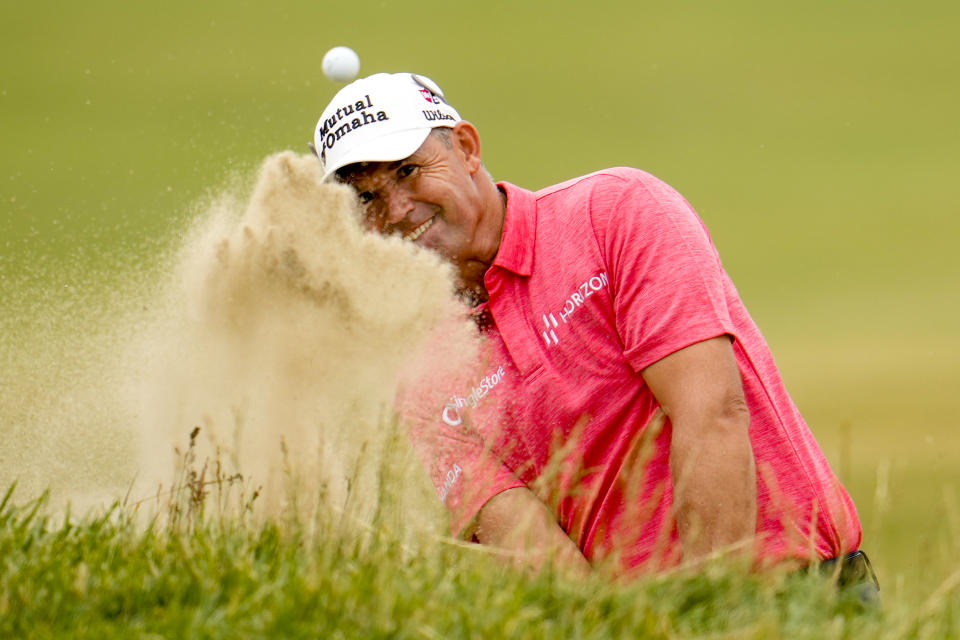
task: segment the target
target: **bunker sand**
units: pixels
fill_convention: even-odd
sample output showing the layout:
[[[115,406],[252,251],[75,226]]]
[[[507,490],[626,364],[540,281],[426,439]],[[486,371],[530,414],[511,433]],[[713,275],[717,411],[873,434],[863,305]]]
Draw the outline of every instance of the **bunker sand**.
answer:
[[[249,490],[260,486],[257,509],[268,515],[293,509],[302,514],[350,509],[360,520],[371,515],[382,502],[386,464],[396,476],[390,482],[407,508],[435,513],[436,499],[394,416],[393,405],[402,376],[414,371],[459,371],[475,359],[477,337],[453,293],[453,272],[438,257],[396,237],[386,238],[362,232],[352,194],[344,187],[322,183],[317,159],[286,152],[265,159],[247,203],[231,191],[223,194],[195,222],[165,272],[164,281],[149,288],[137,310],[111,320],[110,340],[99,327],[85,333],[88,350],[103,352],[81,395],[85,403],[114,418],[112,466],[87,475],[81,486],[35,472],[42,459],[25,459],[3,473],[7,482],[32,467],[38,489],[48,479],[55,497],[83,502],[129,490],[132,500],[148,497],[173,484],[178,455],[187,449],[190,432],[199,425],[195,464],[221,462],[223,474],[242,473]],[[103,447],[104,423],[41,408],[15,416],[21,429],[54,428],[62,450]],[[39,365],[30,378],[36,383],[55,376]],[[136,476],[132,490],[118,482]],[[58,454],[56,463],[69,466],[69,457]]]

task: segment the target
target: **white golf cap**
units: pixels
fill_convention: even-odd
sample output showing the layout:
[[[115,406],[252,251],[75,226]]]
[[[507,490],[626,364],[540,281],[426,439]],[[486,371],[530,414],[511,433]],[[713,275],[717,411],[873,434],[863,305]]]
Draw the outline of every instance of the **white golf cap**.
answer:
[[[407,73],[380,73],[354,81],[338,92],[323,112],[316,128],[314,142],[324,170],[324,180],[328,180],[339,168],[359,162],[396,161],[412,155],[423,143],[431,130],[438,127],[451,127],[461,119],[457,111],[445,102],[442,91],[433,81],[424,76]]]

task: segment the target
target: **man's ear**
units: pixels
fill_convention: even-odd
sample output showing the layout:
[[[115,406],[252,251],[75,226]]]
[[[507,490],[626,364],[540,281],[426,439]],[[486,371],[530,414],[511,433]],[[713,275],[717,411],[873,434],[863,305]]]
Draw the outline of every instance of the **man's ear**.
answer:
[[[463,157],[464,162],[468,169],[471,175],[481,169],[483,165],[482,161],[481,144],[479,134],[475,126],[471,123],[462,119],[452,129],[455,147],[459,150]]]

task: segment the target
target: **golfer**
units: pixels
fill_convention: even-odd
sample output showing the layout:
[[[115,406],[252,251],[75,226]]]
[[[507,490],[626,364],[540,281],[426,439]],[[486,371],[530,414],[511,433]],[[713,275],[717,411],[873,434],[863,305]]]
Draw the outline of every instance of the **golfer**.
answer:
[[[517,551],[534,564],[551,554],[572,567],[611,563],[622,573],[655,571],[723,553],[744,554],[759,566],[790,561],[798,566],[845,557],[858,549],[862,531],[853,502],[837,479],[783,383],[765,340],[745,309],[700,218],[679,193],[650,174],[631,168],[608,168],[533,192],[506,182],[495,182],[484,168],[478,129],[462,118],[431,79],[407,73],[373,75],[348,84],[333,99],[318,121],[314,143],[327,178],[355,188],[368,229],[401,237],[438,253],[454,264],[460,293],[472,308],[489,349],[489,367],[429,411],[430,427],[414,436],[458,535]]]

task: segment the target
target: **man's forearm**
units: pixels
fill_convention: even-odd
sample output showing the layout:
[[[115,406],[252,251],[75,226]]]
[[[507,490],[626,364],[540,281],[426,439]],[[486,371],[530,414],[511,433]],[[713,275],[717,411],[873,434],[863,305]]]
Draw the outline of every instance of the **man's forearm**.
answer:
[[[749,417],[735,415],[707,421],[700,425],[674,424],[670,463],[674,482],[674,500],[676,520],[686,560],[693,560],[750,540],[755,533],[757,512],[755,462],[748,434]]]
[[[544,503],[527,488],[515,488],[503,492],[493,497],[480,511],[476,533],[480,542],[512,552],[519,563],[539,570],[545,563],[550,562],[561,571],[575,575],[584,575],[590,571],[589,563],[576,545],[559,525]]]

